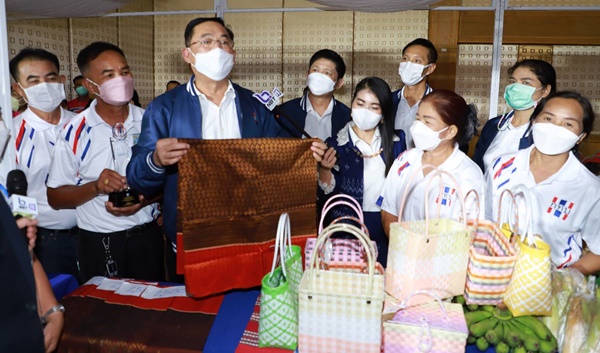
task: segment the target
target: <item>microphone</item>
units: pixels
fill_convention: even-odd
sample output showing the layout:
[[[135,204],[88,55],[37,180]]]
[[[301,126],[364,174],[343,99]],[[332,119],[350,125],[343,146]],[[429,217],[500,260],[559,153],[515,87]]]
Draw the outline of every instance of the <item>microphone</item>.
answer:
[[[36,198],[26,197],[28,185],[26,176],[22,170],[15,169],[9,172],[7,176],[7,189],[9,196],[9,206],[13,214],[17,220],[22,217],[31,219],[35,219],[38,215]],[[22,229],[27,245],[29,244],[29,239],[27,236],[27,229]],[[29,253],[31,260],[33,265],[33,252],[29,249]]]
[[[7,176],[7,189],[9,196],[9,206],[16,219],[23,217],[31,219],[37,218],[38,213],[37,202],[35,198],[27,197],[27,190],[28,186],[27,179],[23,171],[17,169],[9,172]]]
[[[260,101],[264,105],[270,110],[272,111],[276,119],[280,119],[282,116],[289,123],[299,132],[307,138],[311,139],[312,137],[279,107],[278,104],[283,94],[278,88],[274,88],[271,92],[264,90],[259,94],[254,92],[253,97]]]

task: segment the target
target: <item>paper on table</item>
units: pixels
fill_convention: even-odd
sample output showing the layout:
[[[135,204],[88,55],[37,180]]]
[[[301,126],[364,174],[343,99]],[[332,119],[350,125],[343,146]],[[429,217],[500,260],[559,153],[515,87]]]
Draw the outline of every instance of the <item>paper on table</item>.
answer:
[[[98,286],[107,278],[102,276],[97,276],[93,277],[84,284],[85,285],[94,285]]]
[[[156,299],[174,297],[186,297],[187,295],[185,290],[185,286],[176,286],[161,288],[152,286],[148,286],[144,292],[142,293],[141,297],[147,299]]]
[[[97,289],[101,290],[110,291],[115,291],[125,282],[122,280],[105,279],[100,283],[102,284],[98,285]]]
[[[149,286],[141,284],[137,284],[125,282],[115,291],[115,294],[131,296],[135,296],[137,297],[141,295]]]

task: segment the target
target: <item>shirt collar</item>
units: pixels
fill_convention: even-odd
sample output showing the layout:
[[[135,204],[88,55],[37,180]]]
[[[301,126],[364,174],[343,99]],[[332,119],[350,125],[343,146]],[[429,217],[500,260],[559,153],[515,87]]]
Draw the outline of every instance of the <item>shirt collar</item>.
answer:
[[[310,101],[308,98],[308,89],[306,94],[305,92],[300,101],[300,105],[305,112],[310,112],[314,110]],[[323,115],[324,116],[332,113],[333,109],[333,107],[337,104],[334,96],[332,98],[329,105],[327,109]]]
[[[445,170],[450,171],[458,169],[461,165],[464,158],[466,158],[466,155],[459,150],[459,146],[458,143],[454,143],[454,148],[452,154],[438,167],[441,169]]]
[[[193,96],[201,96],[205,99],[207,98],[206,97],[203,93],[199,91],[195,85],[195,77],[193,74],[186,86],[186,90]],[[233,97],[235,97],[235,90],[233,87],[231,80],[228,80],[228,87],[225,94],[230,94],[230,92],[233,92]]]
[[[553,181],[564,182],[575,181],[578,177],[578,173],[581,164],[575,155],[570,151],[568,158],[564,165],[555,173],[539,184],[548,183],[552,183]],[[535,145],[531,145],[528,149],[524,150],[526,154],[526,167],[531,173],[530,166],[531,160],[530,160],[532,151]]]
[[[37,115],[29,108],[24,111],[21,115],[22,119],[27,121],[27,123],[35,129],[41,131],[64,125],[73,115],[66,111],[61,107],[60,108],[61,116],[58,124],[56,125],[50,123],[41,118]]]
[[[103,123],[106,124],[106,123],[97,113],[95,108],[97,104],[97,100],[95,98],[90,105],[89,108],[80,113],[84,115],[88,125],[93,126],[99,125]],[[142,109],[132,104],[128,104],[129,109],[127,118],[126,118],[125,122],[131,121],[138,122],[142,120],[143,114],[134,114],[134,110],[138,109],[142,110]]]
[[[426,85],[426,89],[421,99],[422,100],[426,95],[430,94],[433,90],[427,83]],[[406,87],[405,85],[398,93],[398,98],[401,100],[406,100],[406,99],[403,94],[404,90]]]
[[[360,138],[355,132],[352,127],[356,125],[355,124],[352,120],[348,125],[349,135],[350,133],[350,138],[354,146],[357,146],[362,143],[369,145],[373,145],[376,141],[381,139],[379,128],[376,128],[375,131],[371,144],[369,144],[365,141]]]

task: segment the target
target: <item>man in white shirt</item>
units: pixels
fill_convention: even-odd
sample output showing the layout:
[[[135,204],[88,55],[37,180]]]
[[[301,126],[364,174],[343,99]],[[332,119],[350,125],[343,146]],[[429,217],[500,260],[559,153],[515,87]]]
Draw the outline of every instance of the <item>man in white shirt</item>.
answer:
[[[120,207],[109,201],[109,194],[128,190],[124,168],[131,155],[131,147],[137,142],[144,110],[129,103],[133,95],[133,75],[122,50],[113,44],[95,41],[78,54],[77,63],[85,79],[84,86],[97,97],[91,105],[65,126],[56,147],[55,157],[47,181],[49,203],[56,208],[76,208],[78,225],[80,229],[78,244],[80,269],[84,281],[94,276],[124,277],[155,281],[163,279],[163,260],[162,233],[155,220],[157,212],[155,203],[150,205],[140,194],[138,204]]]
[[[66,79],[64,75],[59,75],[59,61],[56,55],[42,49],[24,48],[10,62],[11,75],[15,81],[13,88],[28,104],[28,109],[14,119],[13,126],[13,135],[15,139],[17,168],[25,173],[28,183],[27,196],[37,199],[38,208],[38,228],[35,252],[42,265],[47,273],[69,273],[79,279],[79,274],[76,255],[77,223],[74,209],[54,210],[48,203],[45,183],[61,128],[71,120],[74,115],[60,106],[65,97],[64,83]]]
[[[399,69],[399,74],[404,86],[402,89],[393,92],[394,104],[396,109],[395,130],[403,130],[406,135],[407,148],[411,148],[415,147],[410,131],[411,126],[415,120],[420,102],[425,95],[431,93],[432,89],[427,83],[427,76],[431,75],[436,69],[437,51],[435,47],[429,40],[422,38],[417,38],[405,46],[402,51],[402,59]]]

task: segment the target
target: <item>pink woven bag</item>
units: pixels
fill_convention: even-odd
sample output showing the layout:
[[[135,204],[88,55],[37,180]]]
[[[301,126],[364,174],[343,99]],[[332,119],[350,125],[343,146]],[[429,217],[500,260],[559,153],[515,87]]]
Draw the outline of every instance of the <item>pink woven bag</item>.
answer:
[[[321,255],[321,264],[326,268],[349,269],[366,268],[367,262],[364,248],[357,239],[338,239],[334,238],[328,240],[318,253]],[[355,199],[348,195],[344,194],[339,194],[330,198],[324,205],[318,229],[318,234],[322,234],[324,219],[327,213],[335,207],[343,205],[349,207],[356,213],[356,217],[350,216],[337,217],[332,223],[333,225],[343,220],[352,220],[369,237],[369,233],[364,223],[363,213],[360,204]],[[315,249],[317,238],[311,238],[307,240],[305,248],[305,268],[308,268]],[[375,258],[378,254],[377,247],[374,241],[372,241],[375,251]]]
[[[417,291],[405,299],[400,305],[402,309],[397,312],[392,319],[383,323],[384,336],[383,341],[384,353],[413,353],[417,352],[440,353],[464,353],[468,331],[462,307],[458,304],[443,302],[435,295],[426,291]],[[408,307],[410,298],[417,295],[427,295],[433,297],[435,301],[420,305]]]

